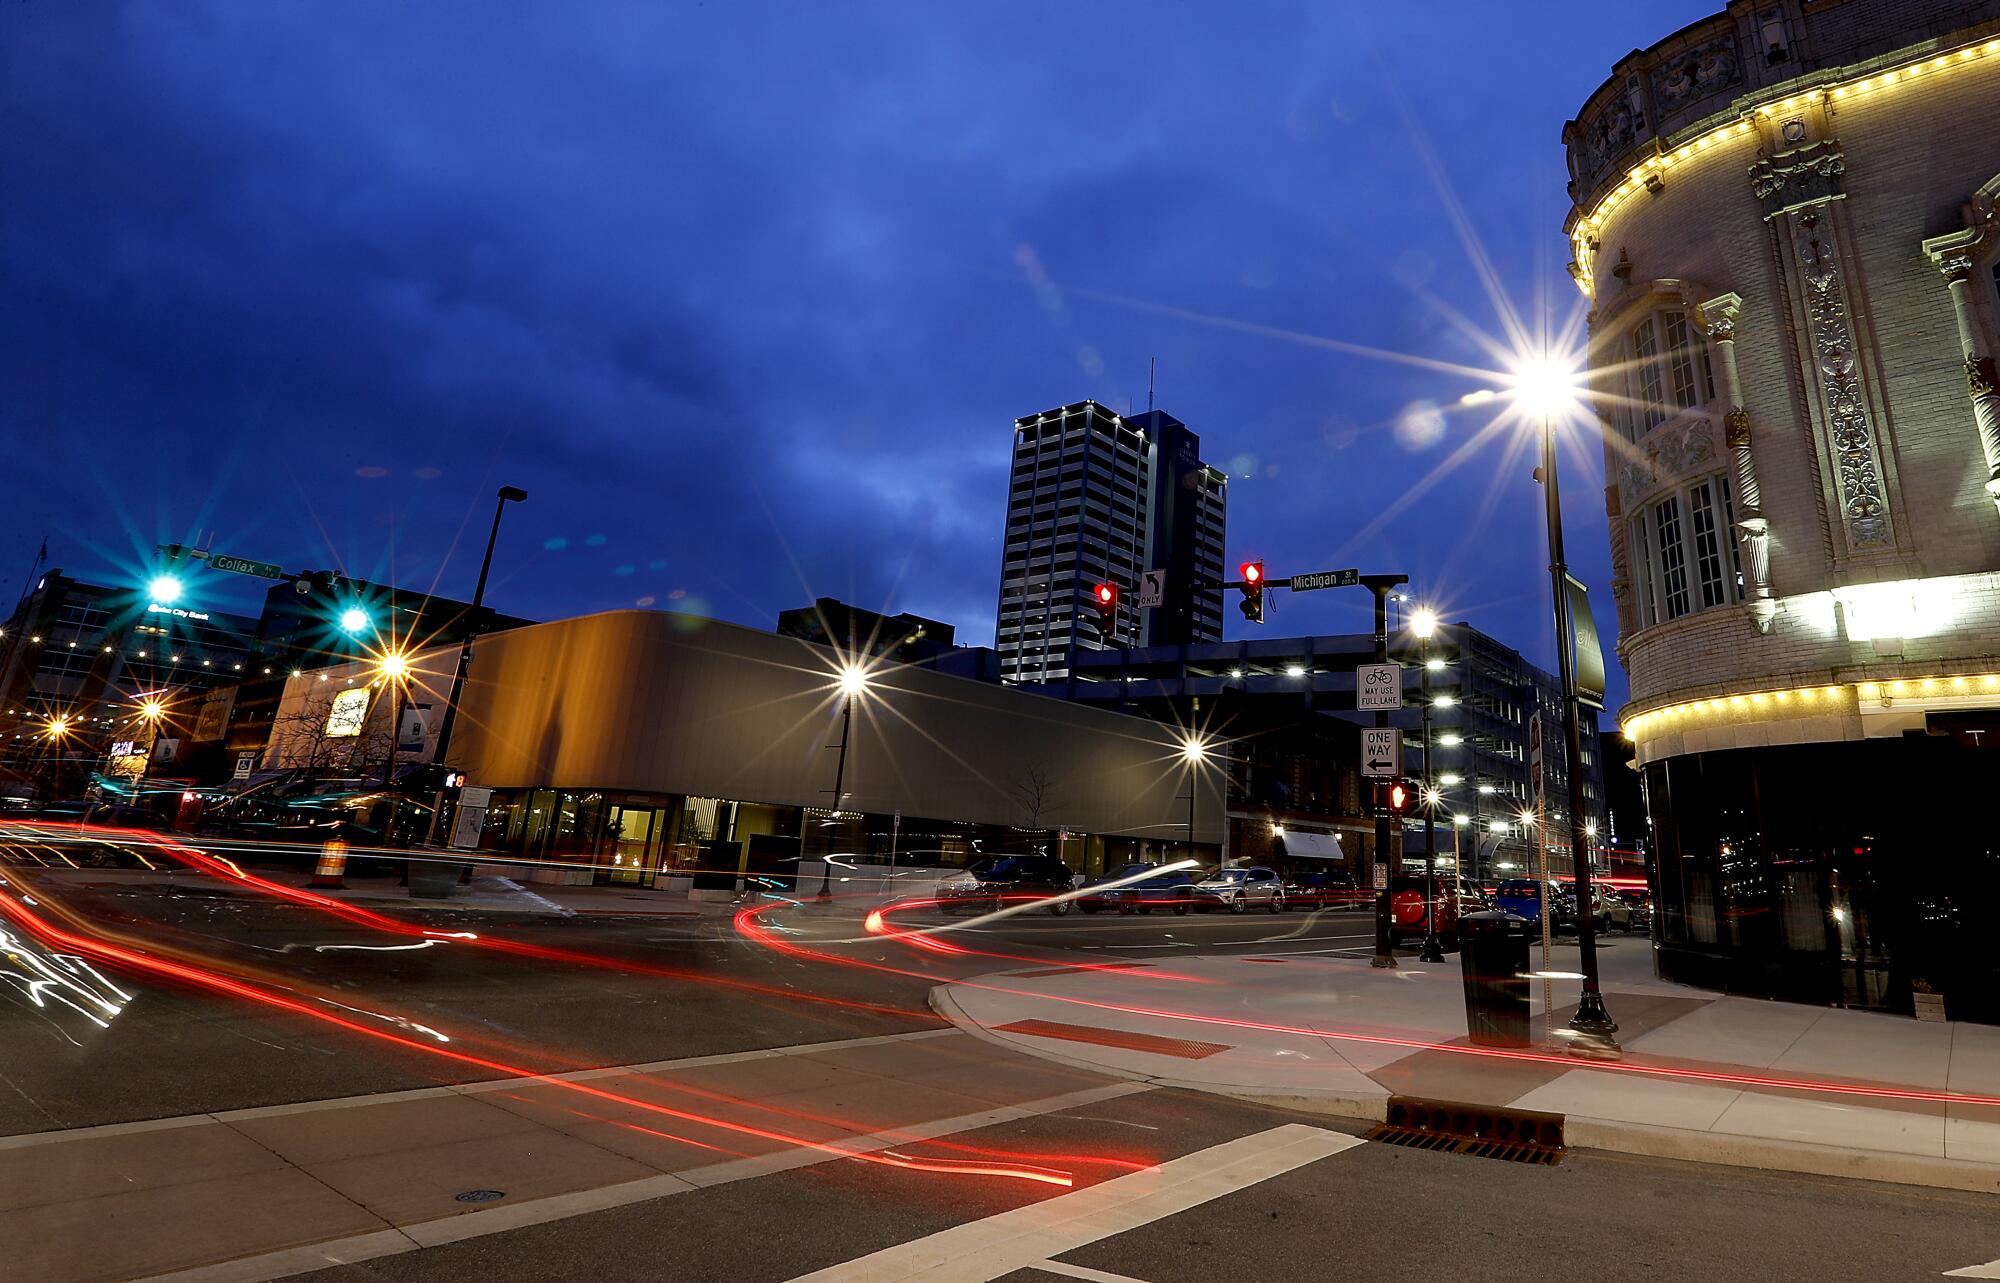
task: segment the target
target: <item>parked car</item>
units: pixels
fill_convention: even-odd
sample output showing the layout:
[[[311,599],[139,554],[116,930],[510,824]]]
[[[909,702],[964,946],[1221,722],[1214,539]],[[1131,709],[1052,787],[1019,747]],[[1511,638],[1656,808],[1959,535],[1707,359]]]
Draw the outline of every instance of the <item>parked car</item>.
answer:
[[[1459,916],[1483,906],[1483,902],[1474,896],[1469,888],[1448,877],[1429,879],[1419,873],[1394,876],[1390,881],[1391,942],[1395,943],[1408,936],[1421,936],[1426,932],[1425,911],[1426,888],[1435,886],[1435,932],[1449,944],[1456,939]]]
[[[1636,931],[1650,932],[1652,917],[1650,894],[1643,888],[1606,888],[1604,894],[1607,910],[1607,926],[1629,933]]]
[[[1046,854],[989,856],[966,867],[962,872],[939,882],[936,895],[943,910],[995,912],[1008,900],[1065,895],[1074,888],[1074,876],[1062,861]],[[1072,900],[1053,900],[1045,907],[1056,917],[1068,913]]]
[[[1261,866],[1219,869],[1193,886],[1194,906],[1205,911],[1210,907],[1220,906],[1234,913],[1243,913],[1253,905],[1261,905],[1270,913],[1278,913],[1286,906],[1282,881],[1274,870]]]
[[[1372,894],[1358,889],[1353,875],[1345,870],[1318,870],[1283,885],[1287,907],[1326,908],[1360,905],[1372,901]]]
[[[1504,879],[1497,887],[1492,903],[1495,909],[1521,917],[1537,924],[1541,921],[1542,905],[1545,898],[1551,906],[1551,931],[1557,933],[1574,930],[1576,921],[1574,898],[1559,884],[1551,880],[1542,884],[1531,878]]]
[[[1089,887],[1074,902],[1086,915],[1109,909],[1125,913],[1147,913],[1156,907],[1169,909],[1178,914],[1187,914],[1192,903],[1194,879],[1188,869],[1161,870],[1158,865],[1142,863],[1126,866]]]

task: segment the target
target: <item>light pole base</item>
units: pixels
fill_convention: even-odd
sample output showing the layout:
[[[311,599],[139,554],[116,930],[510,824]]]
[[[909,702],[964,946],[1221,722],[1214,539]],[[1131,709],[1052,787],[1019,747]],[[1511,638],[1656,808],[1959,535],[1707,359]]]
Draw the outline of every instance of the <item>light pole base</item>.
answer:
[[[1434,934],[1428,934],[1425,939],[1419,957],[1421,961],[1428,963],[1444,963],[1446,959],[1441,940]]]
[[[1397,969],[1398,964],[1393,954],[1376,953],[1371,960],[1371,967],[1378,969]]]
[[[1569,1023],[1569,1028],[1581,1034],[1601,1036],[1607,1039],[1618,1030],[1619,1026],[1609,1015],[1600,993],[1587,991],[1581,997],[1577,1012]]]
[[[1618,1061],[1623,1059],[1622,1047],[1608,1034],[1578,1033],[1574,1036],[1563,1040],[1562,1050],[1571,1057],[1599,1061]]]

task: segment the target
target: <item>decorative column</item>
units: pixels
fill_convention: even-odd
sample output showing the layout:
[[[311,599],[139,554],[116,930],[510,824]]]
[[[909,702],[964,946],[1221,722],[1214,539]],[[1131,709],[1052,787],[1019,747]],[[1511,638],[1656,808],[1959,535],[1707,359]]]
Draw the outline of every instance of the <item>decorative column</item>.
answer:
[[[1769,632],[1777,610],[1769,579],[1769,522],[1763,510],[1753,448],[1750,417],[1745,406],[1735,346],[1737,320],[1743,299],[1732,291],[1697,305],[1697,320],[1713,344],[1721,368],[1724,397],[1729,408],[1724,417],[1727,447],[1731,450],[1736,481],[1739,542],[1746,584],[1746,610],[1760,635]]]
[[[1988,229],[1982,225],[1923,242],[1923,249],[1944,277],[1953,306],[1964,363],[1969,396],[1987,471],[1986,492],[2000,506],[2000,392],[1996,392],[1995,363],[1986,353],[1980,321],[1975,310],[1971,289],[1975,255]]]

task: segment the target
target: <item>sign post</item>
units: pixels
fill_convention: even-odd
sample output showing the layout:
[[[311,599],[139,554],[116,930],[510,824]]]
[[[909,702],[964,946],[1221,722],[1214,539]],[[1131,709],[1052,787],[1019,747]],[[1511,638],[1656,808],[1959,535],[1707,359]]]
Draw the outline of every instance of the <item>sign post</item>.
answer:
[[[1400,771],[1400,740],[1389,725],[1389,709],[1376,709],[1374,733],[1390,732],[1390,746],[1398,750],[1387,758],[1394,766],[1380,776],[1367,770],[1370,758],[1364,754],[1364,775],[1375,780],[1373,803],[1375,808],[1374,877],[1376,881],[1376,942],[1371,967],[1386,969],[1396,968],[1392,945],[1392,920],[1388,891],[1388,871],[1391,854],[1391,820],[1386,801],[1386,780]],[[1368,588],[1373,595],[1374,661],[1376,666],[1388,665],[1388,633],[1387,612],[1388,594],[1395,588],[1408,582],[1407,574],[1356,576],[1353,582]],[[1347,572],[1326,572],[1338,576],[1343,583]],[[1396,682],[1400,692],[1400,674]]]

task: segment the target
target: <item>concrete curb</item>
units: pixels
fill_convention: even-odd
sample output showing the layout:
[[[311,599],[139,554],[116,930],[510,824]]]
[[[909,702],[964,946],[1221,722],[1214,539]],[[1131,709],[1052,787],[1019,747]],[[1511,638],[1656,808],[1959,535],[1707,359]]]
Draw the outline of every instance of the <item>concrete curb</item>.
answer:
[[[1982,1193],[2000,1193],[2000,1165],[1937,1157],[1715,1133],[1570,1115],[1565,1115],[1565,1136],[1569,1147],[1680,1161]],[[1366,1097],[1337,1092],[1261,1091],[1252,1087],[1198,1082],[1144,1074],[1088,1061],[1022,1041],[1003,1038],[973,1021],[950,993],[948,983],[929,991],[929,1006],[958,1029],[997,1046],[1099,1074],[1351,1120],[1384,1122],[1388,1096]]]

